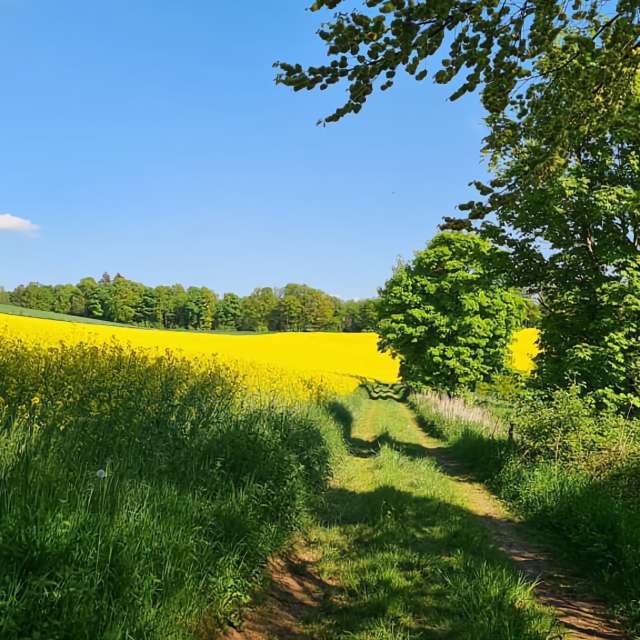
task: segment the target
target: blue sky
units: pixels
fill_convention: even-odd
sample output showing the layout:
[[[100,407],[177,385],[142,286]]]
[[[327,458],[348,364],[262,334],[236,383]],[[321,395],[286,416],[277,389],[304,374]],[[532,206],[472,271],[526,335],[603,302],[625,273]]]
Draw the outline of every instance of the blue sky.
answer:
[[[274,60],[317,64],[325,55],[315,32],[322,16],[304,11],[310,0],[241,3],[192,0],[187,3],[145,0],[104,2],[0,0],[0,215],[0,284],[8,288],[33,280],[48,283],[67,282],[108,271],[153,285],[178,282],[245,294],[257,286],[281,286],[289,282],[304,282],[345,298],[370,296],[386,280],[398,255],[408,256],[432,237],[441,218],[470,197],[469,180],[486,175],[480,157],[483,112],[475,97],[447,103],[447,89],[426,81],[401,80],[393,91],[373,96],[360,114],[323,128],[314,124],[342,100],[344,89],[298,94],[274,84]],[[14,218],[32,221],[40,230],[17,229]]]

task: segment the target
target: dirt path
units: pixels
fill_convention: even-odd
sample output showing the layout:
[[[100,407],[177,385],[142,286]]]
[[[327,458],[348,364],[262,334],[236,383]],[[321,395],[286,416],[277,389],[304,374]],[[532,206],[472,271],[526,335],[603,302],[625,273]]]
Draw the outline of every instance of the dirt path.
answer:
[[[320,577],[314,566],[318,559],[317,555],[310,552],[308,548],[298,544],[284,559],[274,559],[269,562],[267,570],[270,581],[270,588],[254,605],[246,614],[239,629],[230,628],[225,635],[225,640],[263,640],[270,639],[299,640],[308,640],[309,636],[304,627],[303,621],[313,613],[321,604],[331,585]]]
[[[451,527],[451,537],[473,564],[477,557],[492,558],[473,546],[477,543],[460,541],[466,530],[482,525],[492,541],[527,579],[536,583],[536,600],[552,609],[565,630],[563,637],[573,640],[615,640],[627,637],[609,618],[603,604],[578,592],[579,581],[558,568],[547,549],[531,541],[525,530],[494,495],[470,478],[463,466],[453,458],[444,443],[424,434],[408,406],[389,400],[366,400],[352,424],[345,410],[345,435],[352,453],[329,493],[329,517],[316,533],[316,543],[297,547],[287,559],[270,562],[271,588],[248,613],[240,628],[231,630],[224,636],[228,640],[304,639],[341,637],[358,638],[396,638],[395,632],[372,626],[362,615],[376,598],[383,603],[398,601],[402,613],[397,620],[418,637],[437,638],[477,637],[467,630],[458,636],[454,626],[442,631],[450,621],[436,618],[456,595],[445,591],[437,601],[428,580],[448,570],[446,562],[430,574],[430,565],[451,552],[441,544],[442,528]],[[406,583],[406,589],[377,589],[375,572],[381,572],[391,549],[398,558],[388,568],[387,583]],[[381,619],[395,624],[393,606],[387,607]],[[516,620],[504,621],[516,625],[507,637],[520,639]],[[480,625],[485,614],[481,610],[470,623]],[[437,535],[429,537],[432,526]],[[554,631],[547,637],[560,637]],[[447,496],[455,497],[449,504]]]
[[[541,603],[556,610],[558,618],[567,630],[566,638],[571,640],[608,639],[622,639],[627,638],[617,624],[611,619],[605,606],[596,599],[581,594],[576,587],[580,581],[559,568],[548,549],[530,541],[521,526],[500,501],[483,485],[473,481],[462,464],[454,459],[443,442],[426,435],[419,427],[412,411],[404,404],[400,406],[407,420],[413,423],[420,432],[421,443],[427,453],[435,459],[442,470],[458,484],[470,511],[477,516],[496,544],[511,560],[519,570],[532,581],[537,581],[536,595]]]

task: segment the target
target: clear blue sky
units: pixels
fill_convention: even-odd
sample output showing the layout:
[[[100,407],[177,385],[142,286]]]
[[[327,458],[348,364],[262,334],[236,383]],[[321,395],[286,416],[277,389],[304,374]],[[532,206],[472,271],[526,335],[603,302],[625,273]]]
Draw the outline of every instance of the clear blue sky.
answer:
[[[281,286],[289,282],[304,282],[345,298],[371,296],[388,276],[398,254],[407,257],[432,237],[441,218],[472,194],[466,183],[486,173],[479,156],[483,112],[475,97],[447,103],[447,90],[430,82],[401,81],[395,90],[373,96],[362,113],[322,129],[314,124],[343,98],[343,87],[322,93],[294,92],[274,85],[274,60],[317,64],[325,54],[315,33],[321,16],[304,11],[310,0],[289,0],[241,2],[118,0],[107,2],[0,0],[0,215],[0,285],[10,288],[33,279],[44,283],[75,282],[85,275],[99,276],[106,270],[152,285],[177,282],[246,294],[257,286]],[[37,234],[9,229],[7,214],[39,225]]]

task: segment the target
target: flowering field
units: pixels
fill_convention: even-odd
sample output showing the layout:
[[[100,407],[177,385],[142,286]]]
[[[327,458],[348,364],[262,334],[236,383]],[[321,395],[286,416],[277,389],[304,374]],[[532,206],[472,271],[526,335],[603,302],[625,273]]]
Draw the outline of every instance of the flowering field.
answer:
[[[512,344],[510,348],[512,353],[512,365],[515,369],[524,373],[530,373],[533,369],[535,365],[533,359],[539,352],[538,342],[539,334],[539,330],[535,328],[526,328],[516,333]]]
[[[398,364],[388,355],[379,353],[376,348],[377,336],[371,333],[286,333],[255,335],[227,335],[142,329],[74,323],[0,314],[0,331],[7,330],[11,336],[43,345],[84,343],[99,344],[115,340],[143,350],[164,352],[170,350],[188,358],[203,360],[215,355],[240,373],[247,386],[252,389],[300,398],[319,394],[349,394],[365,379],[391,383],[398,380]]]
[[[377,352],[377,335],[370,333],[285,333],[240,336],[130,328],[55,321],[36,318],[0,314],[0,331],[7,331],[11,336],[42,345],[89,343],[98,344],[114,341],[127,344],[136,349],[162,353],[169,350],[193,360],[205,360],[215,355],[222,362],[227,364],[240,374],[247,387],[263,392],[277,392],[281,395],[298,398],[330,394],[347,394],[354,390],[364,379],[392,383],[398,380],[398,363],[388,355]],[[533,368],[532,358],[536,352],[537,329],[524,329],[516,334],[512,348],[515,369],[528,372]]]

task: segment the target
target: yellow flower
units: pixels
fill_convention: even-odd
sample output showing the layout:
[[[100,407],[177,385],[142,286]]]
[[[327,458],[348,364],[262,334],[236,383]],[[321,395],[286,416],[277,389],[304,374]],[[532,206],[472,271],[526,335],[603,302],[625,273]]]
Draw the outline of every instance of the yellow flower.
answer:
[[[41,401],[40,397],[36,395],[32,398],[31,403],[32,406],[36,406],[40,404],[41,402]]]

